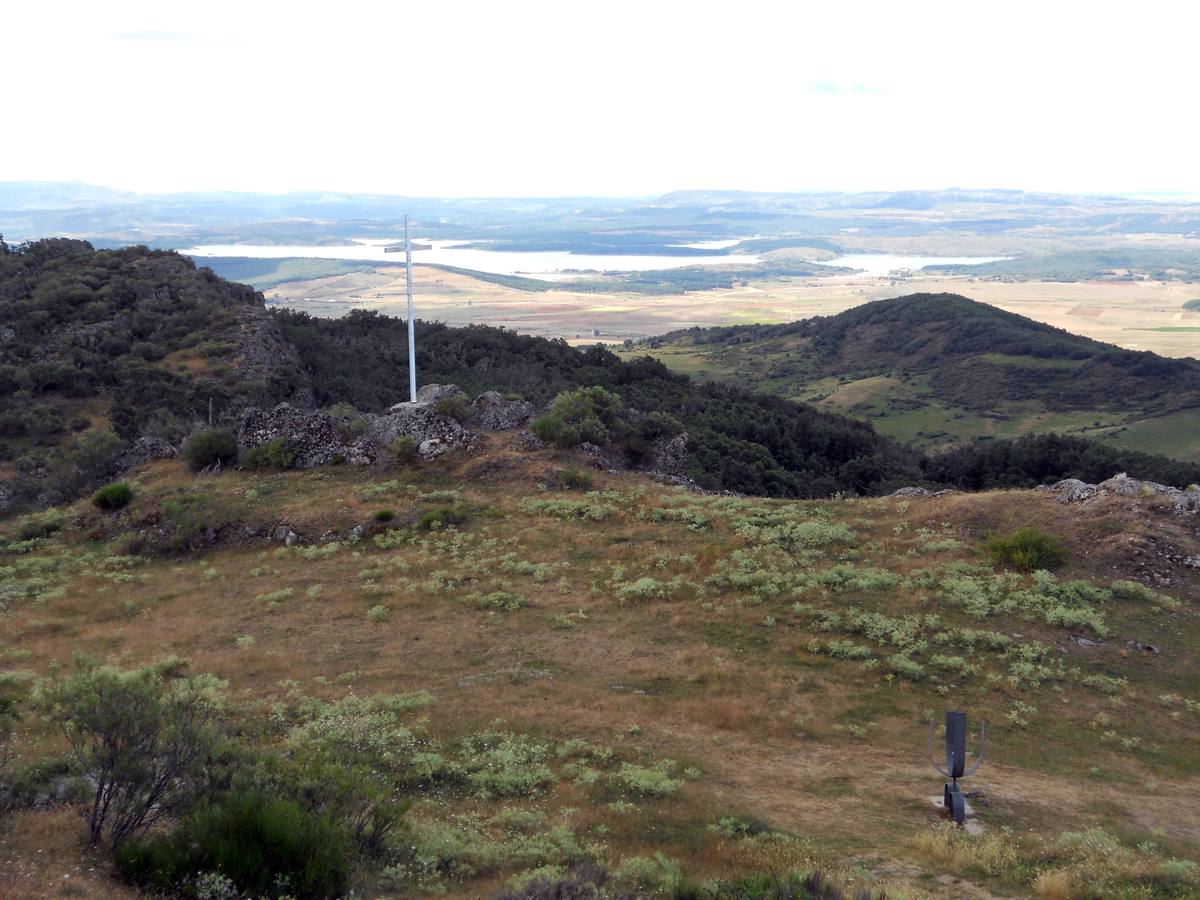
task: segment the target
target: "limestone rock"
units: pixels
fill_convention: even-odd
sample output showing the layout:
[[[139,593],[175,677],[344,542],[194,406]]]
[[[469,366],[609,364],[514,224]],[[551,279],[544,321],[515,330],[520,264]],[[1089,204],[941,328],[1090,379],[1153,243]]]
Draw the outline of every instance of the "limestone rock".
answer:
[[[485,430],[511,430],[519,427],[528,421],[534,410],[533,404],[522,400],[508,400],[496,391],[488,391],[479,395],[472,404],[472,413],[469,422],[472,426]]]

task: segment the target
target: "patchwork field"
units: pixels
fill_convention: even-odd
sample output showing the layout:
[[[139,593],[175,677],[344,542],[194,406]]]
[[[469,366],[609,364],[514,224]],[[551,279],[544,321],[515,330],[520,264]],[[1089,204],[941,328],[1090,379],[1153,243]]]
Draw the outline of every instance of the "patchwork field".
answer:
[[[860,276],[779,279],[751,283],[738,288],[669,295],[572,293],[568,284],[547,292],[528,292],[481,281],[466,275],[418,266],[414,270],[418,316],[457,325],[475,323],[504,326],[526,333],[565,339],[573,343],[620,342],[696,326],[786,322],[817,315],[832,315],[868,301],[921,292],[956,292],[1051,325],[1131,349],[1150,350],[1165,356],[1200,356],[1199,312],[1183,309],[1183,303],[1200,295],[1198,286],[1177,282],[1008,282],[957,278],[871,278]],[[323,316],[343,315],[348,309],[363,308],[399,316],[407,314],[403,268],[380,267],[373,271],[275,285],[264,292],[269,301]]]

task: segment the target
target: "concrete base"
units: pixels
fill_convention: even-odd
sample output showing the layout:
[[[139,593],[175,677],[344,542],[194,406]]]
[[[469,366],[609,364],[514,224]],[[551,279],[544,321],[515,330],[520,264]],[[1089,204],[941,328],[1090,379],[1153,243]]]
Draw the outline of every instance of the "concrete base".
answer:
[[[965,818],[963,828],[969,834],[975,836],[981,835],[984,830],[982,823],[978,819],[974,809],[970,803],[964,799]],[[930,802],[943,817],[950,818],[950,813],[943,804],[943,796],[929,797]]]

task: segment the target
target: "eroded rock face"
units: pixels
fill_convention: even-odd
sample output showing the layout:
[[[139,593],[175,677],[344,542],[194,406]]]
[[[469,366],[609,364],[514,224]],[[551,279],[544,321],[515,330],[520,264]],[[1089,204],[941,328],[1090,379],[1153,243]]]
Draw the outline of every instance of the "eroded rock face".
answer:
[[[472,414],[469,422],[472,426],[485,430],[512,430],[520,427],[528,421],[534,410],[533,404],[522,400],[509,400],[496,391],[488,391],[479,395],[472,404]]]
[[[319,412],[299,409],[284,403],[267,412],[252,408],[244,413],[238,432],[238,445],[244,450],[262,445],[279,438],[290,451],[296,452],[295,467],[302,468],[331,464],[336,459],[353,464],[364,465],[374,461],[374,449],[370,443],[361,439],[345,445],[329,416]]]
[[[395,404],[386,414],[373,418],[367,428],[367,437],[379,447],[390,447],[399,437],[409,437],[417,446],[418,455],[423,459],[432,459],[467,442],[470,435],[457,420],[437,412],[433,402],[419,401]]]

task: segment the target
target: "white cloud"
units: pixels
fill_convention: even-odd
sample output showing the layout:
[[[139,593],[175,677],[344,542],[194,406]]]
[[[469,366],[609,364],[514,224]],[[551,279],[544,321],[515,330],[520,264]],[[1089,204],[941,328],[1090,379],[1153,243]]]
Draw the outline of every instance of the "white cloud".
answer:
[[[1053,190],[1200,190],[1195,149],[1193,47],[1200,15],[1192,4],[1019,3],[993,4],[861,2],[857,4],[648,2],[477,2],[427,3],[117,2],[25,5],[6,11],[0,38],[6,96],[0,147],[1,178],[79,179],[142,191],[193,189],[278,190],[306,188],[444,195],[651,194],[692,187],[786,190],[998,186]]]

